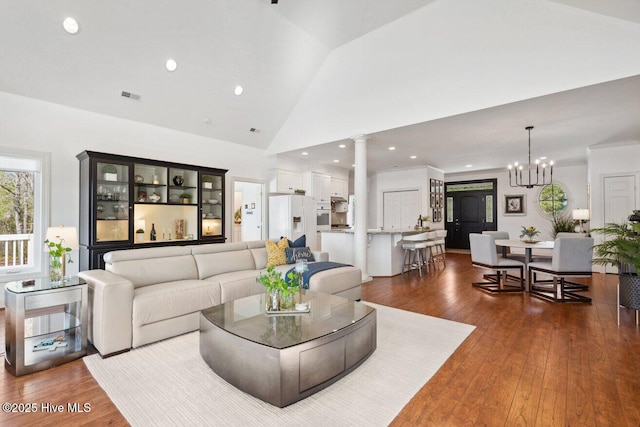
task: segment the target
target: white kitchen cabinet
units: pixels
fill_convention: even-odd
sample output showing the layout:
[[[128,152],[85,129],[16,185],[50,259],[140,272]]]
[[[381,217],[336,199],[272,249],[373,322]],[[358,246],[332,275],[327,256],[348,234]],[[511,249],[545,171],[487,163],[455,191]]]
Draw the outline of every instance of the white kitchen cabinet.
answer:
[[[337,178],[331,178],[330,186],[331,188],[331,197],[338,197],[342,198],[347,199],[348,193],[348,181],[343,179]]]
[[[293,194],[295,189],[302,189],[302,177],[300,173],[281,169],[277,169],[272,172],[272,176],[270,182],[270,192]]]
[[[317,204],[320,203],[330,203],[331,197],[331,177],[328,175],[317,173],[312,173],[313,181],[313,196]]]

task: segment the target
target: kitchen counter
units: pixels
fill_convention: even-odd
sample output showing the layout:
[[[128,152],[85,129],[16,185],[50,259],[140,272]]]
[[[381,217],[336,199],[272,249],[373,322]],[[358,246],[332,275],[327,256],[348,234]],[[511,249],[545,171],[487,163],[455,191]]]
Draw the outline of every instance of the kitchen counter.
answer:
[[[410,228],[408,229],[395,229],[391,230],[375,229],[368,229],[367,234],[393,234],[412,235],[432,230],[429,228],[416,229]],[[348,233],[353,234],[355,229],[351,228],[333,228],[330,230],[322,230],[321,233]]]
[[[425,228],[421,229],[408,228],[391,230],[367,229],[367,273],[372,276],[393,276],[402,273],[403,257],[402,240],[404,236],[412,235],[428,231],[434,231],[434,229]],[[321,231],[321,243],[322,251],[328,252],[330,261],[354,265],[354,228],[335,228],[330,230]]]

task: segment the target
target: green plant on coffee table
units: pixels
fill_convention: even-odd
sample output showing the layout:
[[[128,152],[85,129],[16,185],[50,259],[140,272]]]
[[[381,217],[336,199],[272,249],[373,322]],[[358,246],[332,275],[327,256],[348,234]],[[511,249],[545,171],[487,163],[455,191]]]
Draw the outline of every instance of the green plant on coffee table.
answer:
[[[298,290],[298,273],[294,271],[288,273],[287,276],[289,283],[286,282],[280,272],[276,271],[275,267],[272,266],[267,268],[267,272],[259,275],[256,280],[263,285],[269,294],[277,293],[281,296],[283,300],[286,300]]]
[[[563,232],[569,232],[573,233],[575,230],[576,223],[568,214],[564,215],[560,214],[557,214],[552,217],[551,221],[552,225],[552,235],[554,240],[558,233]]]

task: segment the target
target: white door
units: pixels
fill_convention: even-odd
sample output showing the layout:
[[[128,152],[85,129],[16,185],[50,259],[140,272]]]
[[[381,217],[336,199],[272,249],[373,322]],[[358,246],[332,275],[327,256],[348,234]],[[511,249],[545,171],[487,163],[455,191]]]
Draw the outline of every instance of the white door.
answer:
[[[604,190],[604,223],[626,223],[629,216],[632,212],[636,205],[635,176],[633,175],[605,177],[603,186]]]
[[[255,182],[234,181],[234,204],[233,241],[251,241],[264,239],[263,228],[264,208],[263,210],[264,195],[264,184]],[[239,210],[240,219],[236,219],[236,212]]]
[[[604,223],[616,223],[620,224],[628,222],[628,217],[636,207],[635,175],[626,175],[624,176],[617,176],[605,177],[603,181],[604,197]],[[616,268],[608,265],[604,268],[606,272],[617,272]]]

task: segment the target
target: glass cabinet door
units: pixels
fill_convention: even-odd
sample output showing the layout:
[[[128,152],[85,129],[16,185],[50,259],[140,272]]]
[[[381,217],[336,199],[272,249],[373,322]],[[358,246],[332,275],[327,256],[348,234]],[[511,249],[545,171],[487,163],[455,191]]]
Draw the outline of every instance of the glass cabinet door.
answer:
[[[201,210],[201,234],[202,238],[220,237],[223,233],[222,221],[224,208],[223,176],[216,174],[210,174],[203,172],[200,176]]]
[[[129,166],[125,164],[110,163],[98,161],[96,171],[97,175],[95,196],[96,200],[94,205],[96,210],[94,214],[96,235],[96,243],[104,242],[123,241],[129,241],[129,211],[131,200],[129,188]]]

